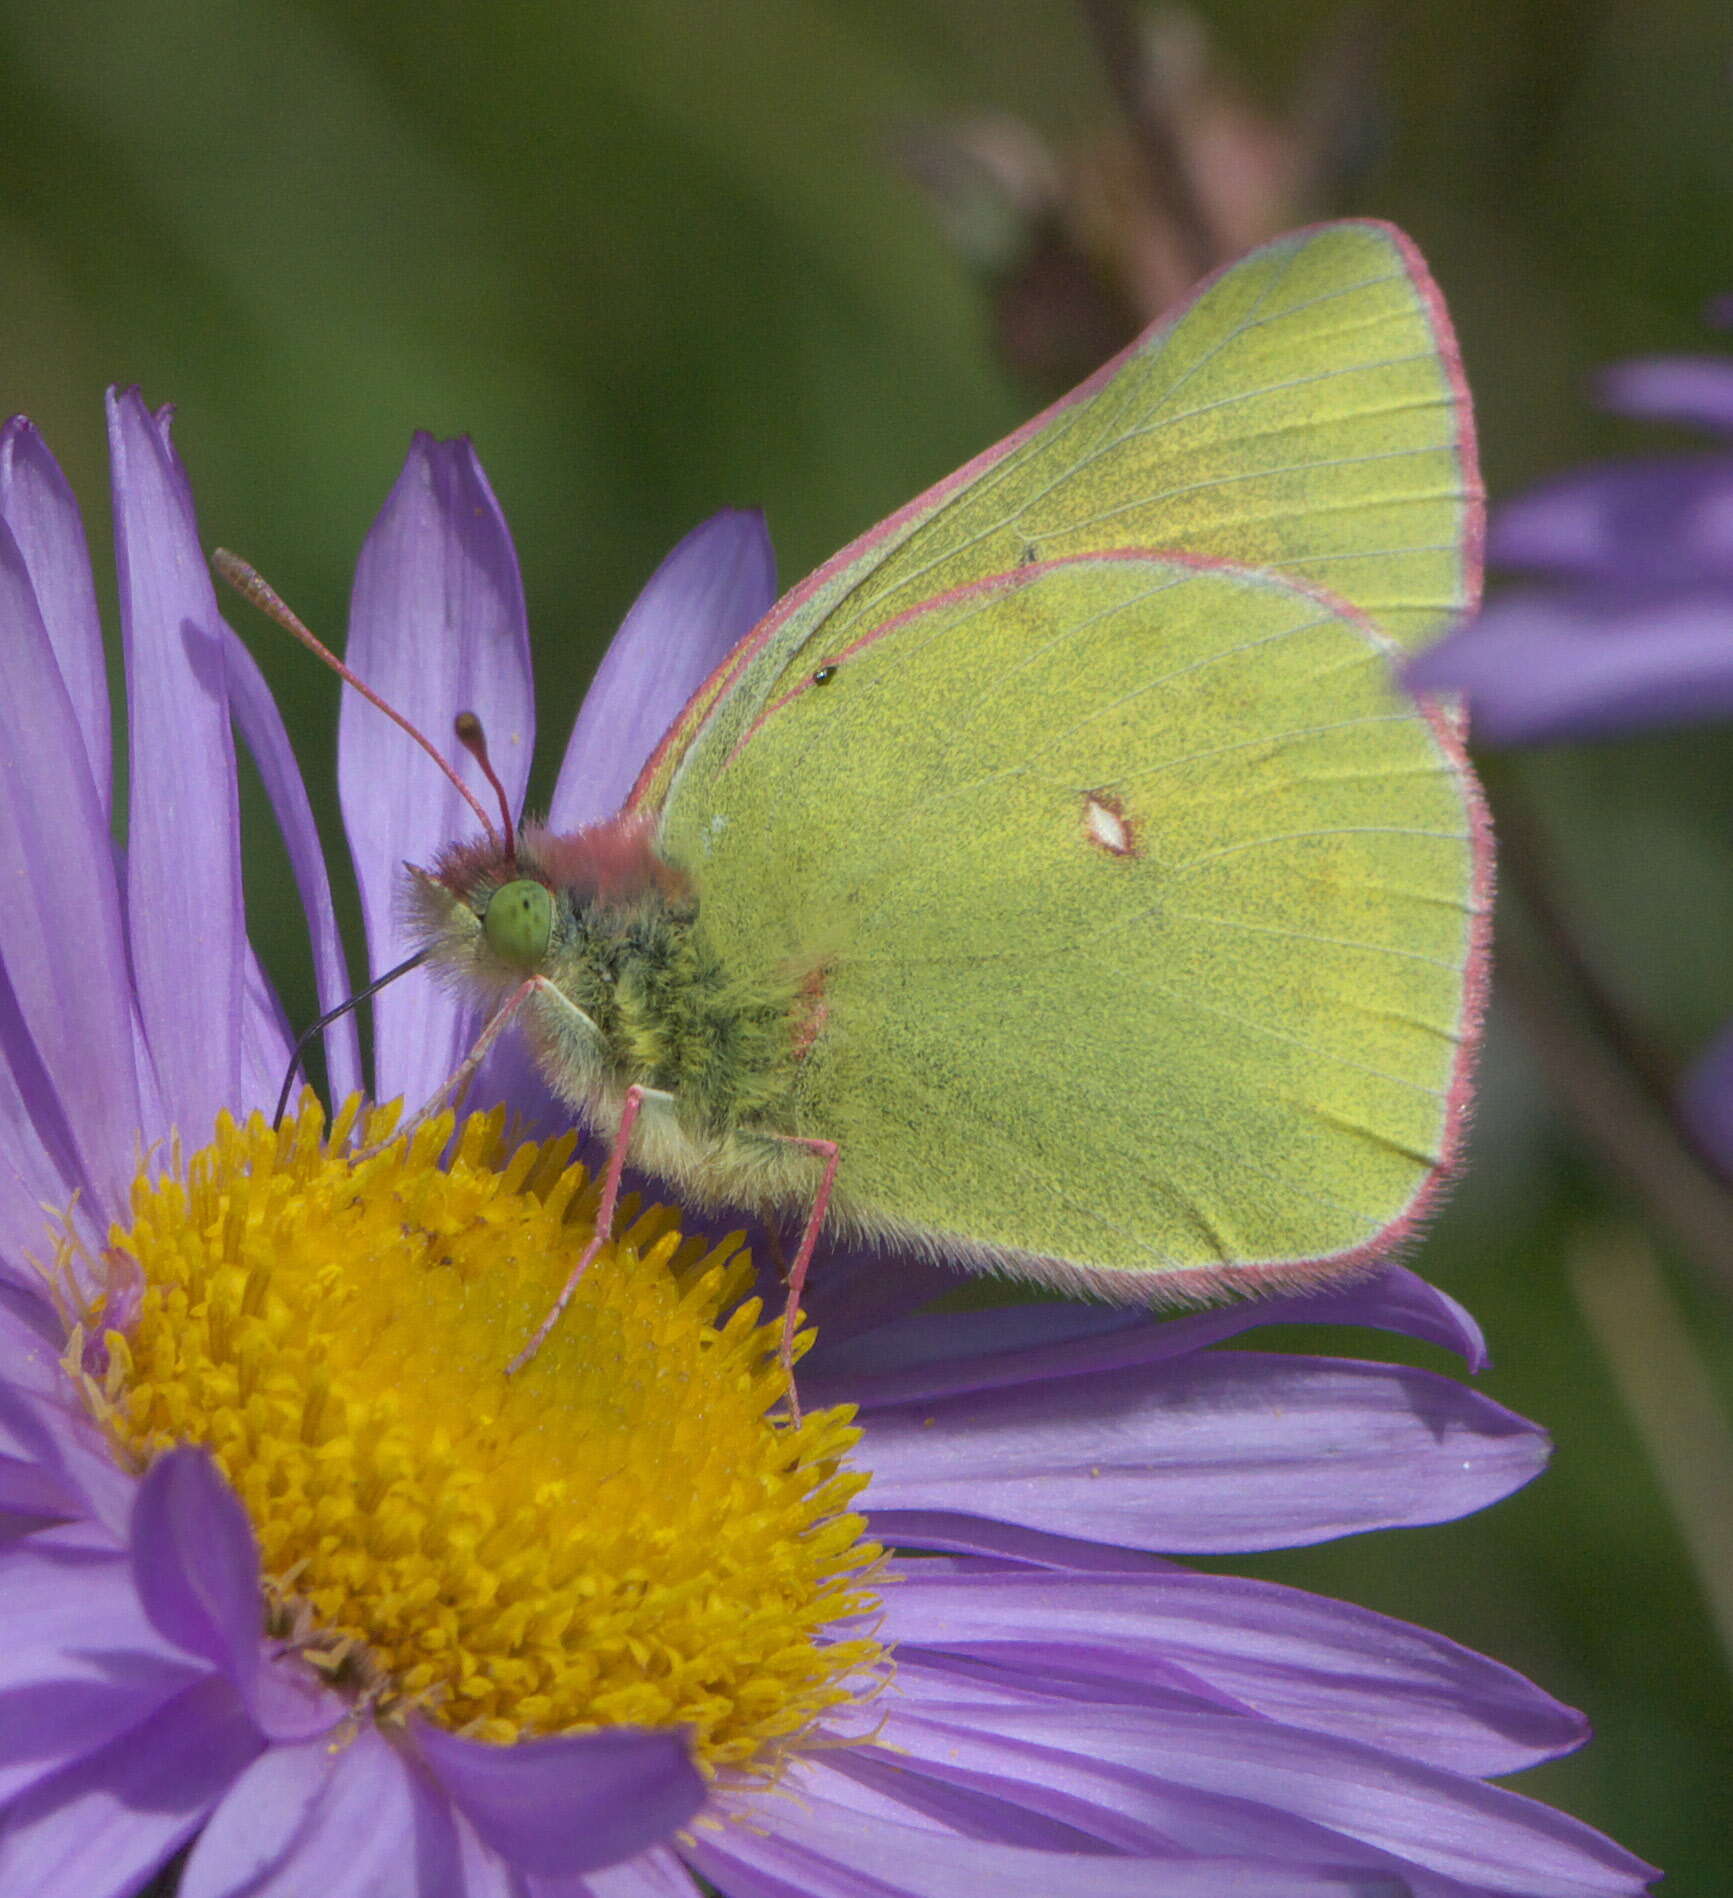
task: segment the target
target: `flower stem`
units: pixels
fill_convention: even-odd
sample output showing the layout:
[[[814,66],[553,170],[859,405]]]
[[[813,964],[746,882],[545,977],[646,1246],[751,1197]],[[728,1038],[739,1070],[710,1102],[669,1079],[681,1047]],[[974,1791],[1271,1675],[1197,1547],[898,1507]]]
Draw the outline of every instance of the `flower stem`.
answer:
[[[1664,1117],[1674,1120],[1677,1076],[1626,999],[1618,995],[1602,973],[1573,919],[1552,868],[1555,857],[1546,831],[1508,758],[1482,756],[1475,762],[1496,810],[1500,877],[1508,891],[1516,896],[1538,939],[1565,976],[1585,1017]],[[1692,1143],[1681,1122],[1675,1128],[1687,1145]]]
[[[1156,207],[1170,221],[1194,279],[1202,277],[1228,259],[1228,252],[1217,233],[1196,188],[1179,134],[1151,72],[1134,10],[1122,0],[1079,0],[1079,6],[1116,100],[1125,117],[1142,160],[1149,193]]]
[[[1689,1556],[1727,1663],[1733,1668],[1733,1434],[1711,1378],[1683,1320],[1650,1246],[1640,1232],[1623,1226],[1597,1234],[1574,1250],[1569,1273],[1577,1304],[1612,1371],[1613,1378],[1656,1473]]]
[[[1562,1002],[1551,973],[1526,946],[1507,940],[1500,948],[1500,988],[1517,1009],[1528,1041],[1585,1142],[1642,1197],[1687,1261],[1722,1299],[1733,1304],[1733,1189],[1705,1165],[1671,1120],[1657,1111],[1648,1092],[1625,1063]]]
[[[1673,1074],[1626,1000],[1605,980],[1560,894],[1545,832],[1506,760],[1478,760],[1495,803],[1501,879],[1506,893],[1515,899],[1534,939],[1532,948],[1504,928],[1499,943],[1499,979],[1558,1098],[1591,1148],[1645,1200],[1688,1262],[1720,1297],[1733,1303],[1733,1187],[1699,1149],[1679,1111]]]

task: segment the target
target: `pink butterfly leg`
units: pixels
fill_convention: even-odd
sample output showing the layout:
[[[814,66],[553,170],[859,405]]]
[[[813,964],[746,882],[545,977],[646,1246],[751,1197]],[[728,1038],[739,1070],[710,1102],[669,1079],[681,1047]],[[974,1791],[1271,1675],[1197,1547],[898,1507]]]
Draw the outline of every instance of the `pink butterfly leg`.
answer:
[[[825,1171],[804,1226],[794,1264],[787,1277],[787,1290],[779,1355],[786,1374],[791,1422],[797,1425],[802,1420],[794,1374],[792,1347],[800,1314],[799,1305],[820,1230],[827,1212],[838,1167],[840,1149],[836,1142],[815,1138],[777,1136],[825,1158]]]
[[[570,1272],[554,1304],[525,1347],[507,1366],[506,1375],[514,1375],[531,1362],[565,1311],[584,1272],[610,1237],[630,1136],[649,1090],[635,1083],[626,1089],[618,1128],[606,1162],[593,1235]]]
[[[352,1151],[349,1158],[356,1160],[369,1158],[411,1133],[451,1103],[460,1100],[472,1081],[482,1061],[532,993],[551,986],[543,977],[533,976],[524,981],[489,1019],[463,1060],[442,1085],[405,1121],[398,1126],[385,1139]]]

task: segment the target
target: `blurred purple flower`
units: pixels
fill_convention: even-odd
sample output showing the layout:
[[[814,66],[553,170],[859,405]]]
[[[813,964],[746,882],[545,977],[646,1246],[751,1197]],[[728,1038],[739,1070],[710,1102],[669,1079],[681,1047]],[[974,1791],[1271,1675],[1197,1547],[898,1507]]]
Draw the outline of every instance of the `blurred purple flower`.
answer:
[[[1612,462],[1567,474],[1494,511],[1488,550],[1493,561],[1547,582],[1513,587],[1409,664],[1405,677],[1414,690],[1464,695],[1479,740],[1516,744],[1585,738],[1733,716],[1733,447]],[[1733,437],[1733,359],[1680,357],[1639,360],[1619,365],[1602,379],[1606,406],[1632,417],[1687,424]]]
[[[13,895],[0,918],[0,1889],[39,1898],[128,1898],[184,1847],[183,1898],[696,1898],[695,1873],[732,1898],[1060,1891],[1088,1898],[1631,1893],[1650,1871],[1591,1829],[1486,1781],[1578,1745],[1582,1720],[1509,1671],[1423,1631],[1289,1589],[1186,1570],[1164,1556],[1270,1548],[1466,1514],[1528,1481],[1546,1454],[1537,1429],[1440,1375],[1392,1364],[1208,1348],[1268,1322],[1376,1325],[1481,1357],[1474,1325],[1451,1301],[1397,1268],[1354,1288],[1156,1322],[1138,1313],[1056,1305],[886,1320],[883,1263],[845,1262],[815,1301],[828,1330],[801,1373],[808,1404],[858,1403],[871,1530],[904,1552],[874,1582],[896,1673],[870,1704],[837,1708],[764,1779],[698,1776],[681,1733],[608,1726],[499,1746],[446,1730],[423,1711],[390,1722],[262,1629],[256,1526],[203,1449],[172,1448],[141,1473],[124,1466],[81,1398],[66,1335],[27,1261],[51,1242],[42,1207],[61,1207],[93,1255],[123,1211],[140,1153],[272,1100],[287,1048],[281,1015],[243,933],[231,722],[259,760],[312,924],[323,996],[344,988],[325,875],[295,764],[258,674],[215,610],[167,421],[127,394],[110,406],[132,750],[129,848],[110,843],[103,670],[78,518],[60,473],[27,423],[10,424],[0,457],[1,666],[0,860]],[[419,439],[362,556],[350,649],[353,662],[431,730],[463,704],[481,712],[515,798],[532,746],[521,587],[505,527],[469,445]],[[769,598],[768,550],[756,516],[726,516],[688,537],[632,612],[556,794],[556,809],[586,810],[583,773],[616,795],[658,725]],[[342,793],[377,965],[395,959],[387,897],[397,866],[458,830],[455,800],[381,719],[345,719]],[[427,982],[387,990],[378,1093],[441,1077],[464,1033],[458,1007]],[[503,1064],[495,1081],[531,1118],[553,1111],[532,1073]],[[352,1027],[332,1036],[334,1086],[359,1082]]]

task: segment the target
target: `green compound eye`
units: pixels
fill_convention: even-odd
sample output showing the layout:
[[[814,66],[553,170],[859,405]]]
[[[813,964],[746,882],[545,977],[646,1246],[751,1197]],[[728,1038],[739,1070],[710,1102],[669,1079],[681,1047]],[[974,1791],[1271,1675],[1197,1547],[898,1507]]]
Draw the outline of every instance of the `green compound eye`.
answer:
[[[504,961],[527,970],[537,967],[546,955],[553,931],[554,907],[551,891],[542,883],[529,879],[517,879],[502,886],[490,900],[482,921],[488,946]]]

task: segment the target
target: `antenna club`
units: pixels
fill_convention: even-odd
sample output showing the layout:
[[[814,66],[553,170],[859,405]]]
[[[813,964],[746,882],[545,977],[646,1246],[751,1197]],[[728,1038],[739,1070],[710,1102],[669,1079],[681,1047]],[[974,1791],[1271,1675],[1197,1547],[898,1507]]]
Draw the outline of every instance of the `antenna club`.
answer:
[[[459,742],[475,759],[484,776],[496,795],[500,807],[506,855],[516,863],[516,837],[510,799],[491,761],[485,731],[479,716],[472,711],[466,710],[457,714],[454,720],[454,732]]]
[[[250,597],[255,587],[263,585],[262,579],[249,564],[228,550],[219,547],[212,553],[212,564],[219,575],[239,592]]]

